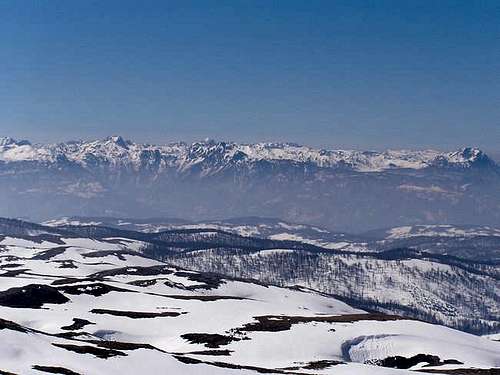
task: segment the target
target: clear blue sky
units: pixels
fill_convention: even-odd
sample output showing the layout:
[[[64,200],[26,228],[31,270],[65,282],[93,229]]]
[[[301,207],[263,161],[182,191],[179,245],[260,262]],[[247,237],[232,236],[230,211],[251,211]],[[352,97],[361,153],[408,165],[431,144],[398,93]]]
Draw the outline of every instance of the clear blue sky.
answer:
[[[160,142],[211,138],[242,141],[278,140],[325,146],[379,149],[389,147],[431,147],[448,149],[464,145],[477,145],[488,150],[500,150],[500,1],[333,1],[290,0],[218,1],[130,1],[2,0],[0,6],[0,134],[40,141],[56,141],[79,138],[96,138],[111,134],[120,134],[138,141]]]

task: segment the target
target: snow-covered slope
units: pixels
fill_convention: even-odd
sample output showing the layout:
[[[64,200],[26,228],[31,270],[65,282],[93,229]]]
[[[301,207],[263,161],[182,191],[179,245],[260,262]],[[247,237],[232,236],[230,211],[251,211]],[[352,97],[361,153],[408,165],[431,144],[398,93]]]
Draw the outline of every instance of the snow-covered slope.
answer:
[[[400,313],[476,333],[494,332],[500,325],[498,266],[500,259],[500,239],[497,228],[487,227],[437,225],[429,226],[401,227],[355,235],[331,232],[319,227],[289,223],[276,219],[243,218],[208,222],[189,223],[178,219],[156,219],[146,220],[74,217],[52,220],[46,223],[64,229],[68,225],[80,225],[84,228],[92,228],[96,225],[143,232],[151,239],[166,241],[164,246],[151,245],[144,250],[153,257],[188,268],[254,278],[280,285],[301,285],[339,296],[367,308],[385,312]],[[406,237],[413,232],[418,235]],[[197,241],[205,246],[196,246]]]
[[[9,162],[34,161],[49,163],[68,161],[86,167],[93,167],[97,164],[132,167],[137,169],[147,166],[155,166],[161,169],[172,167],[178,170],[186,170],[196,165],[203,165],[206,174],[214,173],[232,163],[262,161],[285,161],[303,163],[311,163],[319,167],[332,168],[349,168],[362,172],[373,172],[399,168],[420,169],[432,166],[449,166],[468,167],[477,163],[494,163],[478,148],[466,148],[452,152],[396,150],[390,150],[382,152],[369,151],[335,150],[316,149],[289,143],[268,143],[244,144],[208,141],[190,144],[182,143],[163,145],[138,144],[125,140],[118,135],[101,140],[93,141],[83,141],[44,145],[39,143],[34,145],[27,141],[17,141],[11,138],[0,138],[0,161]]]
[[[279,219],[254,217],[242,218],[236,218],[224,220],[192,222],[187,220],[170,218],[155,218],[145,219],[101,217],[62,217],[54,219],[46,220],[41,224],[53,227],[62,227],[70,225],[77,226],[91,226],[95,225],[149,233],[157,233],[168,230],[211,229],[230,232],[238,235],[252,237],[269,238],[282,235],[284,238],[286,235],[300,237],[300,235],[323,238],[333,236],[340,238],[350,236],[344,233],[334,233],[329,231],[324,228],[302,224],[289,223]]]
[[[226,374],[269,372],[289,374],[405,374],[408,370],[396,370],[388,367],[416,370],[487,369],[500,367],[500,343],[447,328],[389,315],[367,313],[327,296],[310,290],[278,288],[253,282],[182,270],[141,256],[142,241],[116,237],[96,239],[59,235],[48,230],[44,233],[34,227],[20,230],[16,236],[11,229],[3,233],[0,246],[0,373],[37,374],[41,372],[68,374],[126,374],[149,373],[194,374]]]
[[[422,225],[397,227],[387,230],[387,239],[398,239],[416,237],[486,237],[491,236],[496,237],[500,237],[500,228],[493,228],[489,226],[472,226],[464,227],[451,225],[447,224],[448,225]]]
[[[252,217],[212,221],[191,222],[187,220],[167,218],[135,219],[123,219],[107,217],[62,217],[57,219],[47,220],[42,224],[53,227],[58,227],[71,225],[78,226],[102,226],[148,233],[156,233],[172,230],[216,230],[228,232],[243,236],[265,238],[284,241],[295,241],[313,245],[326,249],[339,250],[349,252],[372,252],[401,247],[409,247],[434,253],[451,255],[468,259],[483,261],[500,261],[500,227],[484,226],[439,224],[406,226],[375,230],[359,234],[353,234],[331,231],[325,228],[303,224],[290,223],[279,219]]]

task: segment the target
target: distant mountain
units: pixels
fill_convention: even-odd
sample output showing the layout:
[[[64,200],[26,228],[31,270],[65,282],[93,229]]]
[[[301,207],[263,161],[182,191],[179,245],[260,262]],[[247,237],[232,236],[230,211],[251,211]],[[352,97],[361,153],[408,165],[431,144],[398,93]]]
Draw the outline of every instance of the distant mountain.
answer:
[[[134,143],[116,136],[92,142],[79,141],[48,145],[34,145],[27,141],[17,141],[11,138],[0,138],[0,216],[29,217],[36,220],[66,215],[136,217],[165,216],[199,220],[236,216],[256,216],[281,217],[289,221],[318,225],[333,229],[353,232],[400,225],[446,223],[500,225],[500,167],[478,148],[466,148],[452,152],[391,150],[383,152],[315,149],[288,143],[269,143],[247,144],[209,141],[190,144],[176,143],[160,146]]]
[[[194,168],[208,176],[237,164],[250,164],[262,161],[284,161],[296,163],[306,163],[323,168],[336,168],[349,169],[360,172],[373,172],[397,169],[421,169],[436,166],[442,167],[467,168],[474,166],[491,166],[495,164],[478,148],[465,148],[458,151],[444,153],[431,150],[420,151],[398,150],[389,150],[384,152],[316,149],[291,143],[273,143],[239,144],[231,142],[216,142],[212,140],[188,144],[181,142],[160,146],[133,143],[119,136],[114,136],[91,142],[77,141],[45,145],[34,145],[26,140],[18,141],[8,137],[0,138],[0,160],[6,162],[36,162],[61,166],[66,163],[73,164],[90,169],[107,166],[130,168],[138,170],[148,166],[158,172],[171,167],[179,171],[186,171]]]
[[[232,233],[242,236],[261,238],[280,241],[294,241],[312,245],[325,249],[336,250],[347,252],[376,252],[398,248],[410,248],[435,254],[442,254],[480,262],[500,265],[500,227],[463,225],[420,225],[389,228],[374,230],[358,234],[335,232],[322,227],[286,222],[280,219],[251,217],[211,221],[203,221],[193,222],[180,219],[166,218],[136,219],[131,218],[123,219],[107,217],[64,217],[47,221],[42,224],[52,227],[81,226],[99,226],[148,233],[157,233],[166,231],[189,230],[214,230]]]

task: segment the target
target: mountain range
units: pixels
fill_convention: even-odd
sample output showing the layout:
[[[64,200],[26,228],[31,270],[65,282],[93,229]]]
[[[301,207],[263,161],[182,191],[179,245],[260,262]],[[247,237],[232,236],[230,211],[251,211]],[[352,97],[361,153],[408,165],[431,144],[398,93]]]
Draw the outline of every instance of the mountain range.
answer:
[[[307,163],[320,168],[336,168],[349,169],[360,172],[374,172],[393,169],[421,169],[431,167],[469,168],[475,166],[494,166],[494,161],[477,148],[465,148],[452,152],[442,152],[431,150],[416,151],[406,150],[388,150],[384,152],[366,151],[316,149],[292,143],[270,143],[240,144],[232,142],[218,142],[211,140],[189,144],[181,142],[164,145],[136,144],[119,136],[112,136],[102,140],[90,141],[76,141],[54,144],[33,144],[26,140],[18,141],[9,137],[0,138],[0,160],[7,162],[30,161],[62,166],[66,163],[74,164],[86,168],[102,167],[106,165],[138,170],[148,165],[157,172],[170,168],[185,172],[197,165],[213,168],[204,170],[204,175],[214,174],[239,163],[253,164],[262,161],[286,161],[296,163]]]
[[[267,143],[247,144],[207,141],[188,144],[180,142],[161,146],[134,143],[118,136],[95,141],[78,141],[55,144],[32,144],[28,141],[17,141],[11,138],[0,138],[0,215],[38,220],[68,215],[134,217],[167,216],[198,220],[243,216],[278,217],[291,221],[323,226],[333,230],[356,232],[400,225],[431,224],[471,224],[500,225],[500,167],[478,148],[466,148],[451,152],[394,150],[379,152],[316,149],[289,143]]]

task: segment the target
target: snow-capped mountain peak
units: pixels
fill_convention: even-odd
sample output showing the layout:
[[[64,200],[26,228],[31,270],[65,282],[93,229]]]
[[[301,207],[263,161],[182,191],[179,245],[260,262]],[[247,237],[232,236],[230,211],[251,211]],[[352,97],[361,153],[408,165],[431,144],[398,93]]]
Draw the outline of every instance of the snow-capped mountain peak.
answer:
[[[131,143],[130,141],[126,141],[122,136],[112,136],[107,138],[106,137],[106,141],[115,145],[123,148],[128,149],[129,144]]]
[[[22,140],[18,141],[10,137],[0,137],[0,147],[5,147],[9,146],[11,147],[18,146],[22,146],[31,145],[31,143],[30,142],[26,140]]]
[[[182,143],[173,143],[166,145],[153,145],[133,143],[120,136],[112,136],[102,140],[73,142],[45,145],[41,144],[33,145],[26,141],[17,141],[11,138],[0,138],[0,160],[5,162],[28,161],[55,162],[61,158],[85,167],[94,166],[101,163],[118,166],[131,166],[137,169],[144,165],[156,165],[160,168],[173,167],[182,171],[192,166],[204,164],[204,171],[212,167],[217,170],[244,160],[248,163],[263,161],[272,162],[287,162],[311,165],[321,168],[345,168],[360,172],[377,172],[394,169],[420,169],[430,167],[469,167],[480,163],[491,165],[495,164],[478,148],[466,148],[452,152],[442,152],[431,150],[414,151],[406,150],[369,151],[317,149],[290,143],[267,143],[243,144],[210,140],[190,144]]]
[[[490,164],[494,162],[479,148],[467,147],[452,153],[448,154],[447,162],[450,163],[465,165],[470,165],[480,163]]]
[[[5,147],[3,146],[11,145],[15,143],[15,140],[13,138],[9,137],[0,137],[0,147]]]

